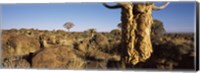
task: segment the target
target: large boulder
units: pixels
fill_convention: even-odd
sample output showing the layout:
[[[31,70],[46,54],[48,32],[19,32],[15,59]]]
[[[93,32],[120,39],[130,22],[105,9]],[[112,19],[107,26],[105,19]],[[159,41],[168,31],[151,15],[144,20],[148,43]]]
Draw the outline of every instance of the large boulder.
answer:
[[[34,38],[26,36],[27,35],[19,34],[21,35],[11,36],[6,40],[8,41],[3,41],[3,47],[2,52],[3,50],[2,55],[3,59],[6,58],[19,56],[23,57],[21,56],[25,56],[31,53],[33,53],[39,50],[40,48],[40,46],[39,41]]]
[[[46,48],[42,51],[38,53],[34,58],[33,56],[32,63],[32,67],[35,68],[54,68],[52,69],[59,68],[66,68],[70,69],[68,68],[77,69],[84,68],[84,64],[85,64],[84,60],[83,60],[77,56],[75,51],[71,48],[69,48],[65,46],[59,46],[61,47],[56,47]]]

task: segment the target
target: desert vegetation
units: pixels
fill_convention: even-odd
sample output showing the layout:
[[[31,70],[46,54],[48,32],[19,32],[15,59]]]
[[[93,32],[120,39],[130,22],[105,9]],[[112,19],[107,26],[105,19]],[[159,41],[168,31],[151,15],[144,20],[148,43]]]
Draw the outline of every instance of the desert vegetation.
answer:
[[[195,54],[194,45],[194,33],[167,33],[164,28],[162,21],[158,20],[152,18],[152,10],[160,10],[166,7],[170,3],[168,2],[164,4],[159,7],[155,6],[154,3],[138,3],[125,2],[119,3],[113,6],[103,3],[105,7],[110,9],[121,8],[121,22],[116,26],[120,29],[114,29],[109,32],[97,32],[95,28],[88,29],[84,31],[78,32],[74,32],[69,30],[76,24],[70,22],[66,22],[63,26],[69,31],[60,30],[52,30],[24,29],[16,29],[2,30],[2,36],[1,43],[2,41],[1,58],[1,65],[6,68],[37,68],[60,69],[134,69],[143,69],[141,68],[170,70],[175,69],[194,69],[195,64],[194,63]]]
[[[121,59],[120,55],[121,51],[120,52],[121,40],[121,30],[117,29],[113,29],[112,31],[108,32],[97,32],[93,29],[90,29],[83,32],[66,32],[63,30],[56,30],[52,31],[32,29],[12,29],[8,30],[2,30],[2,40],[1,38],[2,46],[2,50],[1,65],[6,68],[39,68],[62,69],[122,69],[120,61]],[[151,57],[144,62],[139,63],[133,66],[127,68],[127,69],[131,68],[135,68],[135,69],[139,68],[170,69],[194,69],[194,59],[195,55],[194,46],[194,33],[162,33],[162,35],[158,36],[154,34],[156,32],[152,32],[151,35],[158,38],[152,38],[152,44],[154,52],[153,52]],[[90,33],[95,32],[97,33]]]

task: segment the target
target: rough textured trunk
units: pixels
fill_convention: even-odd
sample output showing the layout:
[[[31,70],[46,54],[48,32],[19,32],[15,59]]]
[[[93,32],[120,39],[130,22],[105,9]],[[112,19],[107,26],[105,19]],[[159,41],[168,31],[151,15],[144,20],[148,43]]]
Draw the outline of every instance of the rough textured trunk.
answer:
[[[159,7],[154,6],[154,4],[152,3],[135,3],[128,2],[124,3],[118,3],[118,4],[114,6],[110,6],[104,3],[104,6],[111,9],[120,8],[122,9],[121,16],[122,28],[122,38],[121,42],[122,46],[120,51],[121,53],[121,61],[126,63],[126,67],[128,65],[134,65],[138,63],[139,62],[143,62],[146,60],[150,57],[152,52],[153,52],[152,47],[150,34],[151,32],[151,27],[153,22],[152,13],[152,9],[155,10],[160,10],[166,7],[169,3],[170,2],[168,2],[163,5]]]
[[[122,41],[121,39],[122,46],[121,50],[122,54],[121,56],[124,62],[125,61],[127,63],[131,60],[129,60],[130,58],[128,57],[134,56],[135,53],[133,52],[135,52],[134,47],[135,49],[134,45],[135,43],[134,39],[135,41],[135,34],[136,24],[132,23],[134,22],[133,16],[134,17],[132,9],[133,9],[133,7],[131,3],[121,3],[122,7],[121,17],[122,25]]]
[[[144,61],[149,58],[151,53],[152,53],[152,49],[150,37],[151,27],[152,22],[151,9],[150,5],[142,4],[135,4],[125,3],[120,5],[124,6],[122,8],[122,15],[121,19],[122,23],[122,39],[123,37],[121,44],[122,42],[122,49],[121,47],[123,53],[122,56],[127,64],[134,64],[134,65],[141,61]]]
[[[134,16],[134,21],[136,21],[132,23],[135,23],[137,27],[135,31],[136,36],[135,39],[136,39],[135,42],[135,49],[133,50],[137,50],[135,55],[138,56],[135,58],[140,58],[135,60],[130,61],[133,63],[131,64],[136,64],[136,63],[141,61],[142,62],[143,62],[148,59],[153,51],[152,48],[151,40],[150,36],[151,30],[151,26],[153,22],[152,17],[152,8],[150,4],[140,3],[138,4],[134,4],[133,13],[135,17]],[[131,56],[134,57],[136,56]]]

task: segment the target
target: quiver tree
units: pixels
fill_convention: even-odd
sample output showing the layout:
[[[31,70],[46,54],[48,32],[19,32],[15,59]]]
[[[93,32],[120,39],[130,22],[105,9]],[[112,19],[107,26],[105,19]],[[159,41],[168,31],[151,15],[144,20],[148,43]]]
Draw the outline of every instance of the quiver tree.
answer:
[[[74,23],[70,22],[66,22],[63,26],[65,28],[66,28],[69,32],[71,28],[74,27]]]
[[[121,3],[117,3],[116,5],[112,6],[109,5],[105,3],[103,3],[104,6],[110,9],[122,8],[121,9],[121,20],[122,26],[121,31],[122,29],[121,52],[121,61],[126,63],[126,65],[134,65],[138,63],[139,62],[143,62],[148,59],[153,51],[150,37],[152,22],[153,24],[152,11],[153,10],[160,10],[166,7],[169,3],[170,2],[167,2],[161,6],[158,7],[153,4],[155,3],[138,3],[125,2]]]

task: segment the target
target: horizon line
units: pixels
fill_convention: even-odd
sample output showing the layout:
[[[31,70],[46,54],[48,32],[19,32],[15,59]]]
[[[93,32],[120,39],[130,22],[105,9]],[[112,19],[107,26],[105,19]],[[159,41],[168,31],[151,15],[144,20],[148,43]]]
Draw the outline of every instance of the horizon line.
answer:
[[[19,30],[23,29],[30,30],[31,29],[35,30],[39,30],[46,31],[44,30],[51,31],[55,31],[62,30],[66,32],[68,32],[67,28],[66,30],[62,29],[45,29],[31,28],[0,28],[0,30],[10,30],[14,29]],[[181,32],[175,31],[167,31],[164,33],[195,33],[197,31],[185,31],[187,32],[179,31]],[[82,31],[76,30],[72,30],[69,32],[83,32],[89,30],[87,29]],[[97,32],[110,32],[115,29],[119,29],[120,28],[115,28],[109,31],[99,31],[96,29]],[[92,27],[91,29],[93,29]],[[94,27],[94,29],[95,29],[95,28]]]

